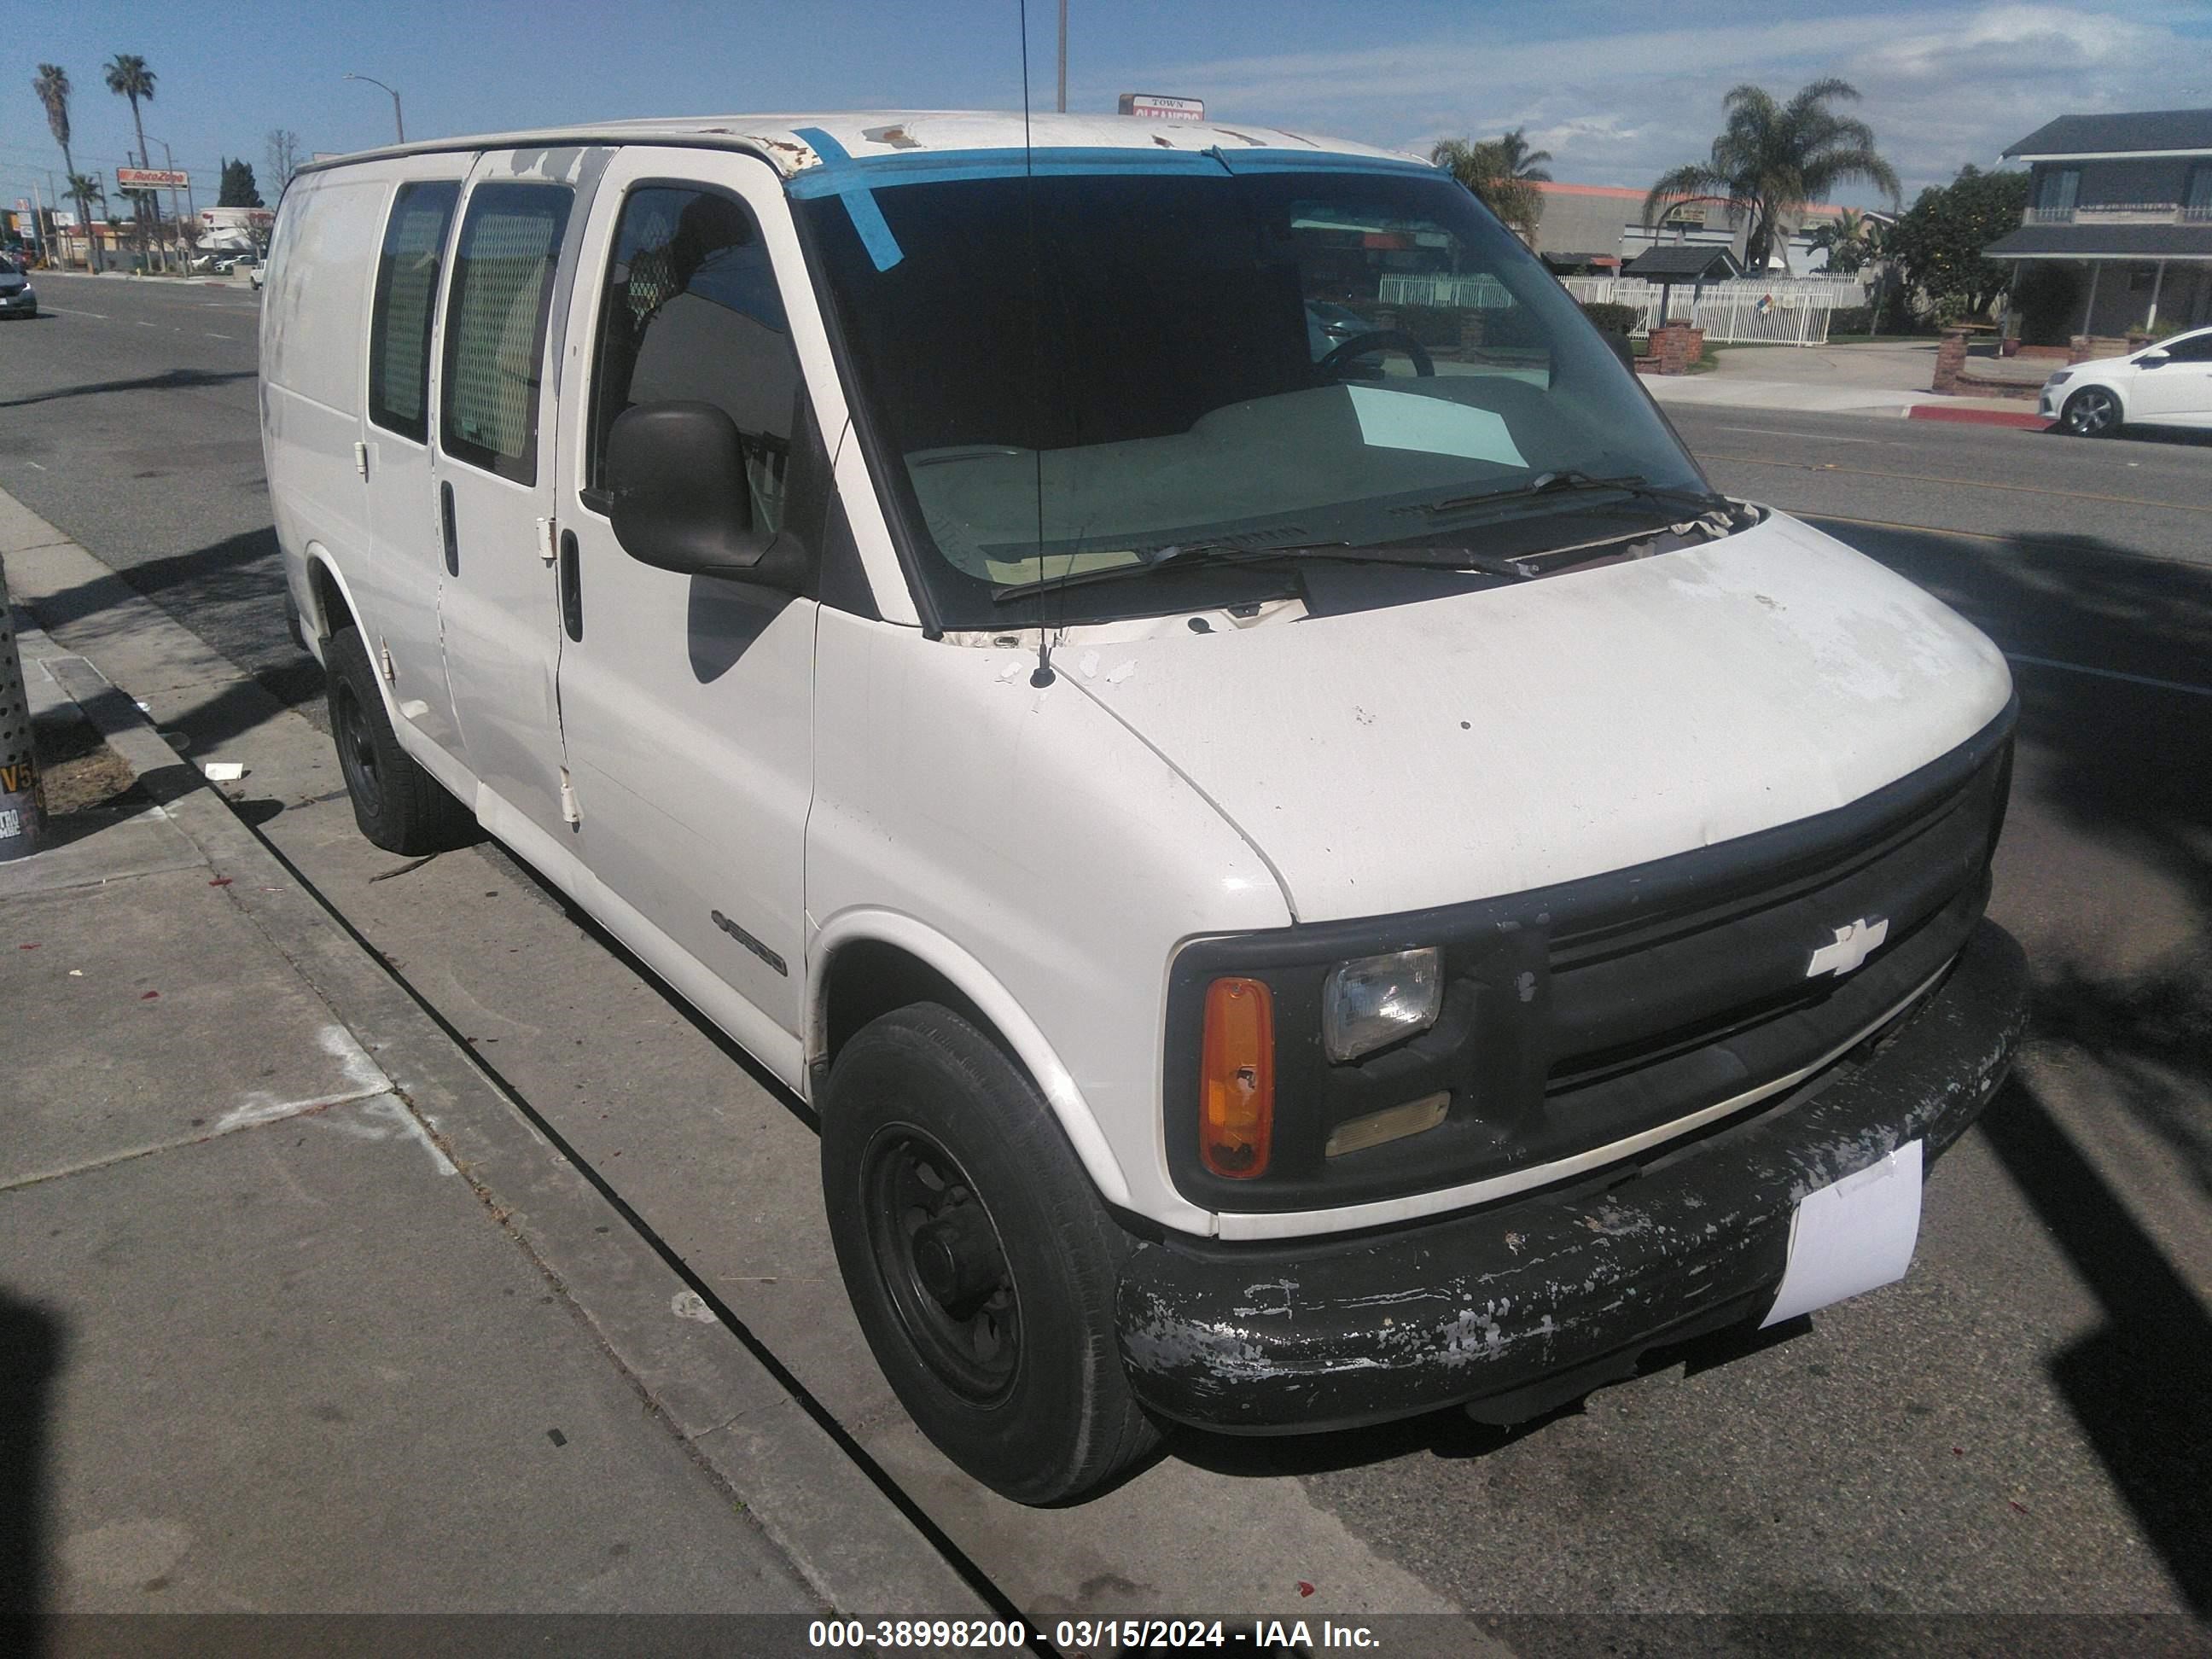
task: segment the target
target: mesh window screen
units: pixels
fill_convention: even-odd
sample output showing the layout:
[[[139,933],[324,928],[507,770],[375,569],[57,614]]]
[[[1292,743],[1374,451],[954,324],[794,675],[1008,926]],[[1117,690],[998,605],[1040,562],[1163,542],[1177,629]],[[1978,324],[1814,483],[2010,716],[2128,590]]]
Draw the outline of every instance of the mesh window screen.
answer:
[[[421,443],[427,434],[427,388],[433,307],[447,232],[460,187],[457,180],[403,184],[396,196],[386,228],[377,279],[370,351],[369,413],[376,423]]]
[[[441,434],[446,452],[520,483],[534,483],[538,391],[550,295],[572,196],[567,188],[526,185],[481,185],[472,193],[457,254],[447,326]]]

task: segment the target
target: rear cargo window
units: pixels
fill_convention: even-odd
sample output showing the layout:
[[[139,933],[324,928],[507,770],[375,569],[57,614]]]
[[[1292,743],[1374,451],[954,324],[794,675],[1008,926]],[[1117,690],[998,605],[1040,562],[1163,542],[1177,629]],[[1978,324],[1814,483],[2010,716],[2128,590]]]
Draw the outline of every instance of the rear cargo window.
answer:
[[[373,422],[418,442],[426,441],[428,379],[434,302],[451,222],[460,189],[459,181],[418,181],[400,185],[387,221],[377,275],[371,326],[368,409]]]
[[[471,192],[459,243],[447,303],[441,391],[441,441],[444,453],[520,483],[535,483],[538,392],[550,299],[573,193],[567,187],[520,184],[481,185]]]
[[[634,189],[624,203],[602,304],[586,473],[589,486],[602,487],[606,440],[615,419],[629,406],[668,400],[707,401],[727,413],[741,436],[756,523],[770,534],[780,529],[799,371],[769,254],[751,213],[735,198],[708,190],[655,185]]]

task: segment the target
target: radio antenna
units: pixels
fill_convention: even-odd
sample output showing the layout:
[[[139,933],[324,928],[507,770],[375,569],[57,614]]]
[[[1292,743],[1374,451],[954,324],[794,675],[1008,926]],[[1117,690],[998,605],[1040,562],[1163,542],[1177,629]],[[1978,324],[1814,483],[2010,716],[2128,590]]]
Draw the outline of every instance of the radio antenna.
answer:
[[[1056,677],[1050,662],[1050,641],[1045,615],[1044,508],[1042,493],[1042,422],[1038,401],[1042,369],[1040,334],[1042,326],[1041,281],[1035,219],[1033,143],[1030,131],[1030,100],[1026,0],[1018,0],[1021,52],[1021,70],[1024,143],[1024,204],[1028,250],[1030,254],[1032,364],[1030,385],[1032,425],[1030,434],[1034,471],[1039,643],[1038,662],[1029,680],[1033,688],[1042,690],[1053,684]]]

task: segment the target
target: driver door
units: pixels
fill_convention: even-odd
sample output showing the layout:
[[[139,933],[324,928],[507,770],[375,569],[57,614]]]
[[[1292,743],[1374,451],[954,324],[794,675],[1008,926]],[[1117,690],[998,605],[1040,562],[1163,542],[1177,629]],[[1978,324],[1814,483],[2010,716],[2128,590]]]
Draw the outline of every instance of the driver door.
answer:
[[[2212,331],[2167,342],[2163,348],[2167,360],[2155,367],[2144,367],[2139,356],[2129,392],[2129,416],[2131,420],[2191,426],[2212,425]]]
[[[571,305],[568,383],[586,389],[568,400],[558,499],[563,641],[558,695],[586,864],[619,897],[750,1007],[683,987],[763,1060],[796,1079],[804,958],[801,849],[811,789],[811,702],[816,601],[728,577],[680,575],[631,560],[614,537],[603,491],[607,434],[629,407],[666,400],[704,400],[724,409],[742,434],[756,526],[780,528],[789,454],[805,393],[780,295],[806,281],[782,196],[766,163],[743,155],[631,146],[620,150],[603,178]],[[655,963],[682,984],[683,966]],[[654,961],[652,940],[633,943]]]

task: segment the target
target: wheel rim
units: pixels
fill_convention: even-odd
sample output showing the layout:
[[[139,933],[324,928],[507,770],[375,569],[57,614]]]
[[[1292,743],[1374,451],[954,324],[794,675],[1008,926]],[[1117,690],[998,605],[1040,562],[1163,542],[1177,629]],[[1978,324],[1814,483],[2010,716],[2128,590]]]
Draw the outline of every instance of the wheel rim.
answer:
[[[879,1132],[865,1153],[861,1177],[871,1252],[877,1273],[909,1345],[939,1379],[963,1398],[979,1404],[994,1403],[1011,1392],[1018,1367],[1020,1327],[1019,1300],[994,1221],[963,1169],[934,1138],[911,1125],[893,1125]]]
[[[2069,427],[2079,434],[2092,435],[2105,432],[2115,423],[2116,410],[2112,399],[2105,393],[2094,391],[2086,391],[2076,395],[2068,411]]]
[[[361,704],[351,686],[341,679],[335,684],[333,702],[333,734],[347,785],[362,810],[373,817],[381,812],[382,799],[374,748]]]

